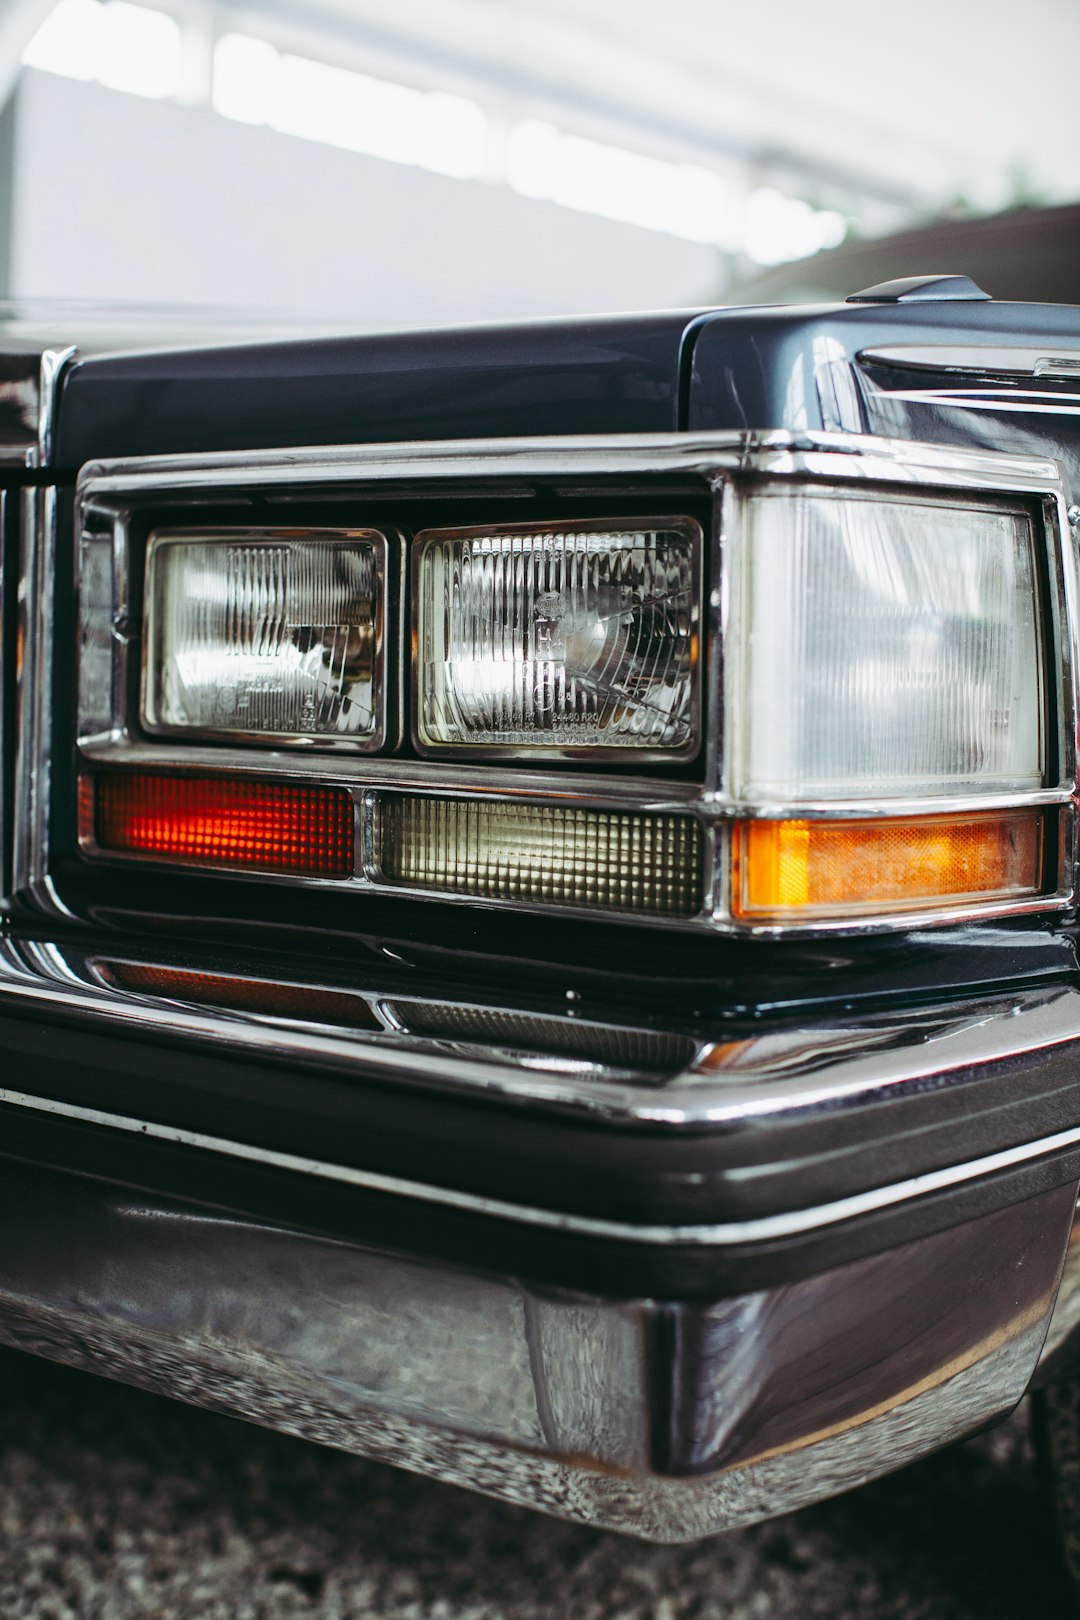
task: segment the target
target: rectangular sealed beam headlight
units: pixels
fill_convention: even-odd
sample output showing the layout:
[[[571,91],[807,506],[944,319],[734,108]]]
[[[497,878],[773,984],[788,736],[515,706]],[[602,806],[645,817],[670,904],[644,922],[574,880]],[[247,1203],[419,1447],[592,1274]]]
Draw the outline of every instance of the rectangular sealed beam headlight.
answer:
[[[691,817],[668,814],[607,812],[574,807],[487,800],[446,799],[381,792],[374,795],[372,844],[375,873],[380,883],[431,893],[524,904],[634,914],[646,917],[691,917],[700,912],[704,895],[703,842],[700,825]]]
[[[734,800],[763,808],[821,801],[1023,792],[1044,786],[1048,772],[1037,524],[1021,502],[763,485],[745,499],[743,536],[731,583],[727,653],[727,775]]]
[[[496,749],[519,756],[625,750],[639,758],[680,759],[698,749],[701,529],[691,519],[679,518],[423,531],[415,540],[417,742],[422,751],[488,752]]]
[[[368,752],[383,741],[386,689],[384,662],[387,562],[387,538],[378,530],[239,530],[210,532],[160,531],[150,537],[146,561],[143,724],[150,733],[302,745],[346,745]]]

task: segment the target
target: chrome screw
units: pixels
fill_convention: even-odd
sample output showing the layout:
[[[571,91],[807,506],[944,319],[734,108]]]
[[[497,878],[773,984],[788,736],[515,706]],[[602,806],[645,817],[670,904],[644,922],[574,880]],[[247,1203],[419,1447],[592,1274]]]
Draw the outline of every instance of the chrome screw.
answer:
[[[1070,525],[1075,527],[1080,525],[1080,505],[1073,505],[1068,508],[1067,515]]]

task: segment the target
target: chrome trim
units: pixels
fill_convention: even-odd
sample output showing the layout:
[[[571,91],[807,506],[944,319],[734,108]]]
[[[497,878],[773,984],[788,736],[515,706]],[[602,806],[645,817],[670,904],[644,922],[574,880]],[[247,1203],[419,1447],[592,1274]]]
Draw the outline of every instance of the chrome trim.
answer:
[[[358,791],[378,786],[401,791],[478,797],[511,794],[525,801],[590,804],[598,808],[693,814],[724,819],[845,818],[871,819],[1069,805],[1075,795],[1068,786],[1012,792],[928,796],[917,801],[900,798],[777,801],[767,807],[735,800],[721,804],[696,782],[680,779],[577,772],[569,774],[460,761],[450,771],[431,772],[431,762],[389,758],[331,758],[315,752],[278,757],[269,749],[259,758],[246,750],[216,747],[211,751],[174,742],[169,747],[109,733],[82,739],[79,752],[95,767],[220,772],[356,786]]]
[[[530,1206],[284,1152],[1,1087],[1,1104],[208,1152],[353,1187],[549,1231],[573,1233],[579,1236],[660,1248],[674,1246],[723,1248],[765,1243],[826,1229],[857,1217],[888,1209],[1080,1146],[1079,1127],[954,1166],[810,1208],[747,1220],[705,1224],[635,1224]]]
[[[403,481],[461,485],[461,481],[540,480],[574,489],[590,478],[674,474],[699,478],[712,493],[718,530],[707,602],[710,649],[706,677],[712,702],[721,688],[719,623],[730,611],[719,566],[738,536],[734,480],[799,478],[865,490],[882,482],[916,493],[932,491],[1037,499],[1043,512],[1051,604],[1044,653],[1060,660],[1059,680],[1049,683],[1060,708],[1057,726],[1060,758],[1048,763],[1048,786],[1025,793],[953,795],[931,799],[821,801],[806,805],[742,805],[726,791],[719,727],[707,727],[704,786],[654,779],[517,771],[432,760],[318,760],[310,754],[295,768],[268,749],[262,759],[233,750],[147,746],[130,735],[125,707],[115,706],[110,726],[80,740],[82,756],[95,764],[243,770],[270,776],[298,774],[349,786],[355,797],[379,786],[458,796],[490,793],[574,801],[597,808],[678,807],[701,818],[709,830],[708,904],[697,918],[664,920],[616,912],[621,921],[767,937],[872,932],[950,921],[1061,910],[1075,897],[1075,838],[1071,818],[1063,832],[1056,888],[1046,895],[826,921],[748,924],[729,915],[726,840],[716,823],[751,817],[942,814],[1006,807],[1069,805],[1076,784],[1077,593],[1061,475],[1056,463],[1041,458],[952,449],[848,434],[772,434],[651,435],[564,439],[463,441],[148,459],[87,466],[77,491],[77,524],[110,525],[122,550],[129,514],[145,501],[187,503],[229,488],[239,493],[254,488],[283,504],[327,483],[399,484]],[[441,903],[488,906],[499,902],[439,892]],[[586,914],[580,908],[529,908],[575,918]]]
[[[1080,350],[1045,345],[1041,348],[997,345],[950,344],[902,344],[864,350],[856,356],[858,363],[901,369],[927,370],[939,373],[949,372],[1025,376],[1049,376],[1080,380]]]
[[[77,352],[74,346],[56,349],[0,339],[0,467],[31,469],[47,466],[52,455],[55,412],[60,379],[65,368]]]
[[[343,758],[311,753],[276,756],[270,749],[260,758],[247,750],[176,745],[164,747],[133,738],[129,740],[110,734],[83,739],[79,751],[94,767],[109,768],[216,771],[355,786],[358,792],[377,785],[397,790],[475,796],[514,793],[524,799],[556,803],[587,802],[601,808],[646,809],[692,814],[700,796],[700,784],[679,779],[652,779],[631,775],[605,776],[595,773],[566,774],[459,762],[452,771],[433,773],[429,762],[389,758]]]
[[[282,748],[370,754],[379,751],[387,740],[387,721],[391,675],[395,689],[400,688],[400,672],[388,669],[388,625],[392,610],[390,581],[393,573],[401,573],[402,536],[375,528],[307,527],[302,529],[239,525],[202,528],[196,525],[155,529],[146,538],[139,683],[139,724],[148,735],[160,738],[187,737],[233,744],[250,743],[267,750]],[[150,590],[153,562],[160,546],[175,542],[274,544],[284,540],[328,540],[345,545],[355,541],[370,544],[375,558],[375,591],[373,601],[373,732],[364,738],[312,733],[274,733],[152,724],[148,721],[151,665],[155,643],[150,611]],[[121,691],[127,692],[125,664],[131,642],[116,643],[123,650],[116,679]],[[399,556],[397,569],[391,568],[390,547],[396,547]],[[397,657],[401,656],[401,633],[395,636]]]
[[[12,894],[25,897],[47,914],[71,917],[72,913],[56,893],[49,873],[48,862],[53,713],[52,691],[53,671],[52,627],[55,615],[57,490],[53,487],[22,489],[20,549],[19,634],[22,656],[16,680],[16,804],[14,825]]]
[[[260,1220],[33,1166],[12,1164],[0,1189],[0,1342],[562,1516],[663,1541],[685,1541],[791,1510],[885,1473],[1007,1413],[1024,1391],[1046,1330],[1076,1190],[1068,1186],[887,1252],[771,1288],[697,1304],[597,1297],[453,1264],[312,1235]]]
[[[728,815],[741,820],[765,819],[836,820],[844,819],[875,820],[886,818],[914,819],[925,816],[973,813],[997,810],[1068,806],[1075,796],[1068,786],[1053,788],[1002,790],[982,794],[958,792],[915,799],[881,796],[871,802],[853,798],[791,800],[776,799],[766,803],[743,803],[733,799]]]
[[[702,595],[704,537],[700,523],[684,515],[661,515],[645,517],[553,520],[548,523],[511,523],[419,530],[410,542],[410,600],[412,643],[410,666],[410,732],[416,752],[425,760],[486,760],[557,761],[567,763],[640,763],[676,764],[695,759],[701,750],[704,709],[701,696],[703,659],[697,656],[690,679],[690,741],[677,747],[638,747],[616,739],[606,744],[577,745],[465,743],[433,743],[421,737],[420,687],[421,601],[420,578],[424,551],[435,542],[495,535],[535,535],[538,530],[578,534],[631,533],[677,533],[690,541],[693,587],[691,640],[700,639],[707,617]]]
[[[44,467],[49,465],[53,455],[56,413],[60,386],[64,373],[79,352],[75,345],[56,349],[48,348],[42,352],[40,362],[40,392],[36,446],[36,460],[32,464]]]
[[[998,414],[1029,414],[1075,418],[1080,414],[1080,396],[1073,402],[1063,403],[1061,394],[1051,396],[1033,391],[1010,391],[1006,394],[994,394],[990,383],[979,389],[916,389],[876,390],[873,397],[880,401],[913,403],[919,405],[944,407],[967,411],[992,411]]]
[[[1052,894],[1018,899],[996,899],[977,901],[967,905],[913,906],[910,910],[890,909],[870,916],[862,915],[817,918],[804,922],[764,921],[732,923],[726,931],[741,937],[777,941],[789,939],[794,935],[806,939],[883,933],[1013,917],[1062,914],[1074,908],[1074,894]]]
[[[703,750],[705,794],[707,800],[717,800],[724,777],[726,754],[726,726],[723,720],[730,604],[729,584],[731,555],[736,546],[739,512],[738,497],[730,478],[713,483],[714,511],[713,531],[705,556],[702,613],[705,642],[705,683],[702,694],[702,711],[705,720]],[[719,857],[713,869],[714,883],[719,884]],[[715,914],[720,909],[719,888],[712,909]],[[718,717],[720,723],[708,724],[709,716]]]
[[[375,1031],[196,1004],[182,998],[133,991],[102,976],[102,950],[13,937],[0,941],[0,1008],[31,1017],[62,1013],[153,1039],[165,1034],[254,1058],[270,1054],[363,1075],[470,1096],[489,1095],[529,1108],[578,1115],[651,1132],[697,1131],[866,1103],[880,1103],[931,1082],[936,1090],[968,1082],[973,1071],[1042,1054],[1080,1055],[1080,989],[1063,984],[877,1014],[733,1038],[723,1026],[694,1032],[699,1052],[692,1065],[659,1085],[606,1077],[603,1086],[572,1072],[554,1075],[498,1055],[490,1061],[446,1051],[445,1044],[392,1027]],[[381,978],[356,984],[306,976],[307,987],[351,991],[369,1004],[382,1024],[386,1005],[404,998]],[[251,970],[210,968],[202,951],[198,960],[210,970],[251,979]],[[177,963],[143,954],[140,965],[169,968]],[[529,1014],[530,1006],[504,1005],[501,1010]],[[116,953],[131,965],[130,953]]]
[[[55,488],[23,488],[10,496],[19,499],[18,559],[15,566],[17,614],[17,666],[13,685],[15,803],[11,829],[4,829],[11,855],[10,892],[0,896],[0,907],[6,910],[14,893],[24,893],[51,915],[72,915],[57,895],[47,869],[49,776],[52,711],[52,650],[49,639],[54,610],[56,494]],[[73,347],[34,349],[25,355],[4,356],[12,392],[0,402],[0,464],[32,469],[47,467],[52,457],[56,410],[61,380],[78,349]]]
[[[851,434],[774,432],[671,433],[415,442],[361,446],[315,446],[288,451],[226,452],[205,456],[178,455],[88,463],[80,475],[78,493],[81,507],[91,510],[98,500],[195,493],[209,489],[258,487],[270,483],[283,491],[352,478],[381,482],[405,479],[430,482],[476,478],[545,479],[561,484],[582,477],[636,473],[682,473],[706,477],[715,472],[755,471],[775,475],[833,476],[861,481],[883,480],[917,485],[941,484],[973,490],[997,489],[1024,492],[1043,486],[1058,487],[1058,466],[1050,458],[944,447]],[[842,457],[834,464],[821,458]]]

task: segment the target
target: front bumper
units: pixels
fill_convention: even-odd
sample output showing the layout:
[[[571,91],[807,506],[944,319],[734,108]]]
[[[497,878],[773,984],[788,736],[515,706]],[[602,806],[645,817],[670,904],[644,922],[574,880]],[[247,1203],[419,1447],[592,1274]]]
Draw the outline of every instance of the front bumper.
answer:
[[[688,1539],[793,1509],[886,1472],[1007,1413],[1031,1381],[1050,1325],[1080,1181],[1080,991],[1064,978],[979,998],[782,1028],[715,1045],[687,1023],[687,1059],[676,1073],[634,1073],[631,1029],[611,1044],[626,1066],[575,1059],[533,1006],[498,1009],[543,1042],[531,1052],[460,1039],[460,1015],[478,1006],[458,998],[457,1040],[389,1025],[364,1030],[131,990],[82,946],[20,937],[0,943],[5,1175],[0,1180],[0,1337],[7,1343],[562,1515],[660,1540]],[[372,1003],[406,1006],[400,985],[367,989]],[[595,1057],[598,1025],[578,1038]]]

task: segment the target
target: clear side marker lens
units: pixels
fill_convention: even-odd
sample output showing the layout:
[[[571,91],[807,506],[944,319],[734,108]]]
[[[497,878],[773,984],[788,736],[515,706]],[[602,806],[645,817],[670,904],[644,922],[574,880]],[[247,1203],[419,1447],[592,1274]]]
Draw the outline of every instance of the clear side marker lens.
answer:
[[[768,487],[747,502],[745,555],[734,567],[728,668],[729,766],[735,797],[761,807],[848,798],[921,797],[977,792],[1022,792],[1043,786],[1046,760],[1037,533],[1032,517],[1020,504],[966,505],[927,495],[922,500],[819,489],[791,490]]]

